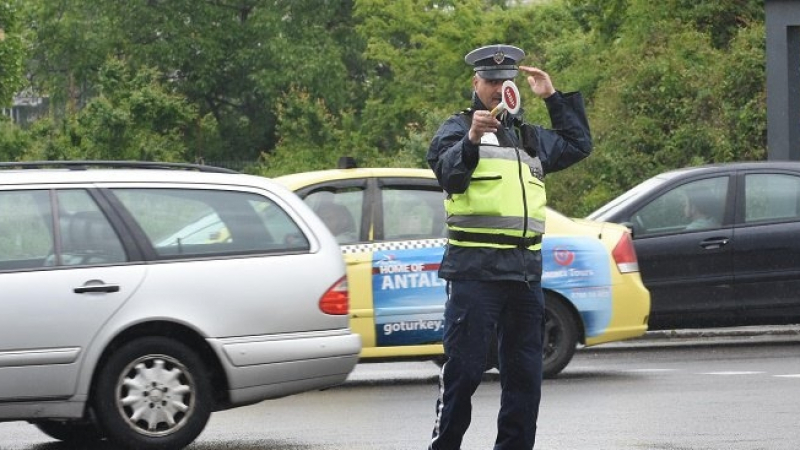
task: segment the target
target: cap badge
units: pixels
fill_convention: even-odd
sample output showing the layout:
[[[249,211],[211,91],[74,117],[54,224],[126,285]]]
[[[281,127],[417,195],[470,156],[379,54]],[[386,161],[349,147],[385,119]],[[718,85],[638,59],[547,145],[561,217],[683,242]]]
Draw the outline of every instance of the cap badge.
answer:
[[[496,64],[500,64],[504,61],[505,57],[505,55],[502,51],[498,51],[493,55],[493,59]]]

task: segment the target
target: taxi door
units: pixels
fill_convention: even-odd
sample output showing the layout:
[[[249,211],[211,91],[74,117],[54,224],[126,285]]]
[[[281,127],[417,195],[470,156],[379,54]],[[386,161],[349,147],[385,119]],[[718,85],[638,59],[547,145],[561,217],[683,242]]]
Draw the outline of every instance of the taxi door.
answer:
[[[347,267],[350,298],[350,328],[362,337],[362,358],[431,355],[442,354],[443,314],[446,297],[445,284],[437,275],[446,242],[445,231],[444,195],[435,180],[408,177],[384,178],[338,180],[315,186],[299,193],[315,211],[330,203],[346,206],[357,228],[357,239],[339,240]],[[342,221],[330,219],[332,227]],[[321,218],[328,223],[328,219],[321,214]]]
[[[438,278],[438,271],[446,242],[445,229],[444,195],[435,180],[398,177],[393,179],[385,177],[376,181],[374,188],[372,270],[371,284],[375,319],[374,328],[376,354],[397,356],[410,355],[440,354],[443,331],[443,317],[446,298],[445,281]]]

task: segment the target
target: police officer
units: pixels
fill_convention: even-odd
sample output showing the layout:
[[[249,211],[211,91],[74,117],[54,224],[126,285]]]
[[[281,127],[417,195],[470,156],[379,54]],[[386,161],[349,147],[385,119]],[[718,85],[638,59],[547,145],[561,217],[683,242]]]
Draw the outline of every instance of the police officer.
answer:
[[[436,419],[429,450],[458,450],[471,419],[471,399],[486,368],[486,357],[496,329],[502,394],[494,450],[530,450],[534,447],[541,390],[544,328],[544,301],[541,286],[541,240],[545,227],[545,174],[563,169],[588,156],[593,146],[581,94],[556,92],[547,73],[537,68],[516,65],[525,55],[522,49],[507,45],[490,45],[473,50],[465,56],[466,63],[474,66],[472,107],[452,116],[443,123],[432,140],[426,159],[447,195],[444,205],[447,213],[448,242],[438,276],[448,281],[443,344],[446,358],[440,374],[440,394],[436,404]],[[503,112],[496,117],[490,112],[502,101],[502,82],[514,79],[521,70],[534,95],[544,100],[552,122],[552,129],[525,123],[521,116]]]

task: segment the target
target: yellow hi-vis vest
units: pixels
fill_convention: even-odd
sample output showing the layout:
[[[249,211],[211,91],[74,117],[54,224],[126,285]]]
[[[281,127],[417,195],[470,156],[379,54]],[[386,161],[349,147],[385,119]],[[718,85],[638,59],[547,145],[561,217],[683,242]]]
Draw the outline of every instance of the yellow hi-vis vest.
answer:
[[[544,182],[539,176],[543,177],[542,165],[538,157],[532,157],[523,150],[514,147],[480,144],[479,151],[479,161],[466,191],[461,194],[451,194],[445,201],[449,239],[449,245],[468,247],[510,248],[525,247],[535,251],[541,248],[541,237],[545,229],[545,214],[546,196]]]

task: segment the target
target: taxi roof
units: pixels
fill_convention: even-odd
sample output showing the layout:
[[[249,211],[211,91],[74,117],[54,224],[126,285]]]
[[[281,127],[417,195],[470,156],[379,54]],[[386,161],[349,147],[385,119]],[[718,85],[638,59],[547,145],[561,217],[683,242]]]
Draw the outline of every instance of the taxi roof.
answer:
[[[385,168],[353,168],[324,170],[304,172],[275,177],[273,179],[293,190],[310,185],[326,181],[363,178],[382,177],[404,177],[436,179],[431,169],[407,168]]]

